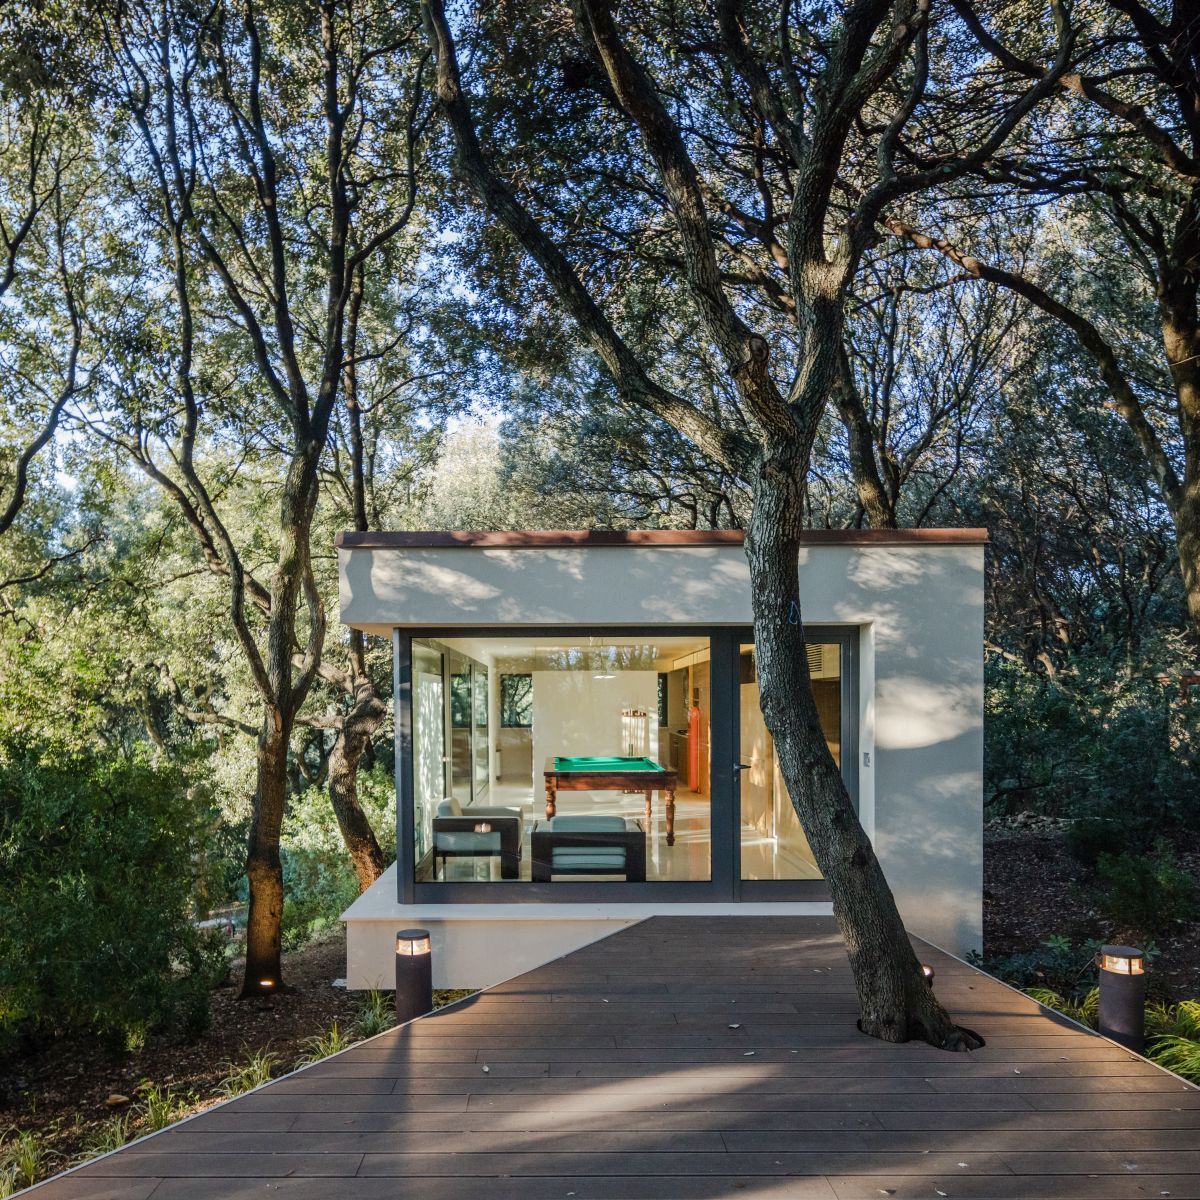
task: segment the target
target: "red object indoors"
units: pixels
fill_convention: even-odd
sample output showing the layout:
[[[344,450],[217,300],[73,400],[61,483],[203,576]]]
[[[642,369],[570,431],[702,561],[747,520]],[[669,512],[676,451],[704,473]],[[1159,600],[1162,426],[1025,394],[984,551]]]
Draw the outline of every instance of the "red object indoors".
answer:
[[[693,792],[699,792],[700,774],[700,736],[701,714],[698,704],[693,704],[689,715],[688,734],[688,759],[687,774],[688,788]]]

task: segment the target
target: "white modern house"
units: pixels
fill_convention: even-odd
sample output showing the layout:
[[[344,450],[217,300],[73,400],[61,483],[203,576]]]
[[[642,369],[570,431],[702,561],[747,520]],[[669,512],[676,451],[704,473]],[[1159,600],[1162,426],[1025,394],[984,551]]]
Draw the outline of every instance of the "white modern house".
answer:
[[[502,533],[343,533],[338,538],[342,622],[392,641],[395,679],[398,862],[346,912],[349,987],[389,986],[396,931],[408,925],[431,929],[436,986],[482,986],[529,969],[648,915],[742,913],[828,915],[829,896],[779,776],[758,703],[748,567],[737,532],[641,531]],[[983,613],[985,531],[811,531],[802,546],[799,583],[814,691],[829,745],[911,930],[956,953],[980,947],[982,914]]]

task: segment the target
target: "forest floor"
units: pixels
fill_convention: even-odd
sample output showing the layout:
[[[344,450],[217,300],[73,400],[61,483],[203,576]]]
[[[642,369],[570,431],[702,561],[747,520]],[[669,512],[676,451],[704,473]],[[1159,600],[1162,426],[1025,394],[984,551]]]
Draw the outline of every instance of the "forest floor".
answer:
[[[984,947],[987,960],[1030,951],[1055,934],[1066,937],[1076,944],[1092,940],[1145,946],[1145,939],[1134,931],[1111,927],[1089,903],[1089,879],[1086,870],[1071,856],[1061,831],[1037,829],[999,829],[989,826],[984,833]],[[1176,922],[1170,931],[1153,939],[1160,953],[1150,966],[1157,982],[1173,999],[1200,998],[1200,922]],[[1200,838],[1178,848],[1180,864],[1200,882]]]
[[[327,1034],[335,1020],[343,1034],[350,1034],[364,1003],[363,995],[332,984],[345,973],[344,935],[340,932],[285,955],[283,973],[288,990],[274,997],[272,1005],[238,1000],[241,962],[234,962],[227,984],[214,991],[209,1032],[190,1042],[171,1036],[150,1037],[141,1050],[121,1051],[92,1038],[54,1039],[11,1062],[0,1072],[0,1135],[13,1129],[34,1135],[46,1158],[38,1174],[43,1177],[108,1148],[114,1126],[128,1113],[127,1138],[147,1133],[137,1089],[145,1083],[171,1094],[170,1120],[176,1120],[227,1098],[221,1083],[233,1070],[263,1050],[278,1056],[273,1075],[287,1073],[306,1052],[308,1039]],[[434,1001],[444,1003],[467,993],[437,993]]]

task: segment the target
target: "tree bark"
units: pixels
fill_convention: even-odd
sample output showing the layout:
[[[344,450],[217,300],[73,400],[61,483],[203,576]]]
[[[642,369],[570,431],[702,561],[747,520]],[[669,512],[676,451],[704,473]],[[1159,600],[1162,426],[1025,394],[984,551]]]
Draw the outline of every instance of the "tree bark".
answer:
[[[1190,624],[1195,635],[1200,638],[1200,473],[1196,478],[1188,480],[1181,486],[1179,498],[1174,514],[1178,555]]]
[[[330,801],[346,848],[358,877],[360,894],[366,891],[385,870],[384,856],[369,821],[359,802],[357,780],[360,763],[373,735],[385,721],[388,711],[368,675],[364,634],[351,629],[349,641],[350,669],[342,683],[351,695],[351,707],[339,723],[327,766]],[[361,268],[354,273],[347,311],[345,344],[346,356],[342,384],[349,429],[351,472],[350,486],[354,528],[362,532],[370,528],[367,510],[367,472],[358,389],[357,362],[358,333],[364,294],[364,274]]]
[[[897,528],[896,499],[885,487],[875,457],[875,444],[869,417],[854,381],[850,365],[843,349],[840,376],[834,398],[846,433],[850,463],[860,504],[871,528]]]
[[[774,451],[758,468],[745,544],[750,571],[761,708],[773,740],[785,786],[832,895],[835,916],[844,938],[860,1004],[862,1032],[893,1043],[918,1038],[948,1050],[972,1049],[981,1043],[956,1025],[926,984],[874,849],[859,821],[824,736],[811,687],[799,595],[799,547],[804,526],[802,497],[803,453],[799,446]]]
[[[246,933],[246,960],[241,999],[271,993],[281,985],[281,929],[284,901],[280,840],[287,790],[287,757],[291,726],[282,710],[275,709],[267,712],[257,748],[257,786],[247,854],[247,875],[249,887],[249,905]]]
[[[352,708],[343,719],[329,757],[328,778],[330,801],[345,845],[357,875],[361,895],[383,874],[386,867],[384,855],[358,797],[357,781],[360,764],[372,737],[386,719],[387,708],[368,679],[360,675],[356,680]],[[362,634],[353,630],[351,637],[361,640]]]

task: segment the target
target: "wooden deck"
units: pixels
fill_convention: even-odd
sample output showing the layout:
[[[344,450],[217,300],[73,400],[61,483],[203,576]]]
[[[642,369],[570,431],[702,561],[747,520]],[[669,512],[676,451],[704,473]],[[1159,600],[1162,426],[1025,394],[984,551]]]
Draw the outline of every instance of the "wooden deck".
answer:
[[[937,970],[937,991],[962,1022],[986,1036],[987,1046],[971,1056],[946,1054],[921,1045],[889,1046],[864,1038],[855,1030],[855,999],[843,949],[830,920],[779,918],[655,918],[136,1144],[37,1189],[36,1200],[246,1200],[259,1197],[283,1200],[576,1200],[746,1197],[762,1200],[877,1200],[881,1197],[1062,1198],[1200,1197],[1200,1092],[1104,1040],[1043,1012],[1031,1001],[929,947],[919,951]]]

